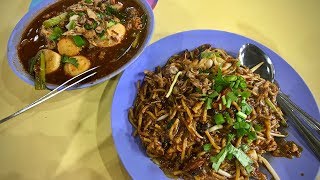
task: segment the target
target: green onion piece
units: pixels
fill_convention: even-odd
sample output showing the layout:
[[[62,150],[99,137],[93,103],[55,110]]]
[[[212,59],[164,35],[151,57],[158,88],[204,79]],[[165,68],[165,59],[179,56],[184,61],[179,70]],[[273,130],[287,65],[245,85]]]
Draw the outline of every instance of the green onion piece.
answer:
[[[240,111],[239,111],[235,114],[238,116],[242,118],[242,119],[246,119],[247,117],[247,115]]]
[[[85,24],[84,27],[87,31],[88,30],[92,29],[91,25],[87,24]]]
[[[246,122],[242,121],[238,122],[235,122],[233,128],[236,129],[249,129],[250,128],[250,124]]]
[[[135,48],[138,46],[139,41],[141,34],[140,32],[139,32],[136,37],[132,44],[132,47]]]
[[[219,103],[219,110],[222,110],[222,105],[223,104]]]
[[[246,83],[244,82],[240,82],[239,86],[243,89],[247,87]]]
[[[271,109],[277,113],[281,120],[281,124],[285,126],[287,126],[287,124],[285,120],[278,109],[276,107],[269,98],[265,98],[265,102],[266,102],[268,106],[270,106]]]
[[[74,15],[76,15],[76,13],[72,11],[72,12],[69,13],[68,16],[71,17]]]
[[[43,24],[45,28],[54,27],[52,26],[58,25],[58,24],[66,19],[68,14],[67,12],[61,14],[57,16],[56,16],[44,21]]]
[[[208,97],[213,99],[214,98],[220,95],[216,92],[212,92],[214,93],[209,94]]]
[[[44,54],[42,51],[40,54],[40,59],[39,57],[38,61],[35,66],[36,66],[35,75],[35,89],[37,90],[41,90],[46,89],[46,85],[45,72],[45,59]]]
[[[226,105],[227,101],[226,103],[226,98],[224,94],[221,98],[222,100],[222,104],[225,105]]]
[[[232,103],[231,99],[228,99],[226,105],[227,108],[230,108],[231,107],[231,103]]]
[[[229,151],[235,156],[233,157],[236,157],[243,167],[245,167],[249,170],[248,173],[250,173],[251,172],[249,166],[250,168],[253,163],[253,161],[241,150],[237,148],[235,148],[231,143],[229,149]]]
[[[212,168],[216,171],[218,171],[219,168],[222,162],[223,162],[230,150],[230,144],[229,144],[219,152],[220,153],[215,156],[210,157],[210,161],[214,164],[212,164]]]
[[[256,124],[252,127],[254,127],[255,131],[260,132],[262,130],[262,126],[258,124]]]
[[[214,58],[212,57],[214,57],[214,53],[210,51],[203,51],[203,53],[202,51],[200,55],[201,59],[207,58],[206,59]]]
[[[170,86],[169,90],[165,97],[168,98],[169,98],[169,97],[171,94],[174,86],[178,79],[178,78],[182,73],[180,70],[175,76],[173,81],[171,85]]]
[[[117,24],[118,23],[112,20],[108,22],[107,23],[107,28],[111,27]]]
[[[55,26],[52,32],[49,36],[49,39],[55,41],[59,39],[63,33],[62,29],[61,28],[57,26],[56,28]]]
[[[234,157],[232,153],[228,153],[226,158],[229,160],[232,160],[233,156]]]
[[[206,103],[206,107],[207,111],[208,109],[212,109],[212,99],[211,98],[207,98]]]
[[[203,149],[205,152],[209,152],[211,150],[212,146],[209,142],[208,144],[203,145]]]
[[[233,125],[233,120],[230,116],[228,112],[226,112],[225,111],[224,116],[226,120],[229,125]]]
[[[87,13],[81,12],[80,12],[77,14],[81,17]]]
[[[227,81],[232,82],[237,80],[237,76],[235,75],[228,75],[230,76],[226,76],[223,78]]]
[[[223,86],[219,85],[220,86],[215,87],[215,91],[219,93],[223,90]]]
[[[237,101],[238,99],[236,95],[232,92],[227,93],[227,97],[226,95],[227,99],[230,99],[232,101]]]
[[[247,135],[249,140],[255,140],[257,137],[256,132],[252,131],[250,131],[250,133],[249,131]]]
[[[232,87],[236,89],[239,87],[240,81],[241,80],[237,80],[234,86]]]
[[[78,35],[72,37],[74,42],[76,45],[76,46],[81,47],[83,47],[86,43],[82,37]]]
[[[239,67],[241,64],[241,62],[239,61],[237,61],[236,65]]]
[[[104,18],[104,14],[100,13],[98,13],[97,16],[98,18],[103,19]]]
[[[67,29],[70,30],[74,29],[76,26],[76,21],[74,20],[73,20],[69,21],[69,22],[66,26]]]
[[[227,135],[227,144],[228,144],[232,141],[234,140],[235,136],[235,135],[231,133]]]
[[[210,132],[214,132],[215,131],[223,128],[223,125],[215,125],[211,127],[207,130]]]
[[[235,84],[235,82],[231,82],[229,86],[231,88],[233,88]]]
[[[85,0],[85,3],[91,4],[93,1],[91,0]]]
[[[240,149],[245,152],[247,152],[249,150],[249,146],[247,144],[243,144],[241,145],[240,145],[239,149]]]
[[[34,74],[34,70],[36,70],[34,68],[36,64],[40,58],[41,51],[40,51],[35,55],[37,56],[32,57],[29,62],[29,72],[30,74]]]
[[[224,123],[225,121],[225,120],[222,114],[218,113],[220,114],[215,114],[214,117],[215,123],[218,125],[220,125]]]
[[[239,94],[244,98],[249,98],[251,94],[251,92],[247,90],[244,91]]]

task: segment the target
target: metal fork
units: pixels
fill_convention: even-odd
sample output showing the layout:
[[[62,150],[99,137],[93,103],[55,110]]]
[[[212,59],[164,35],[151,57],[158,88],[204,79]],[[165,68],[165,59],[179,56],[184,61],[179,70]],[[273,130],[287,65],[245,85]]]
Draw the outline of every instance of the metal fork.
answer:
[[[34,107],[51,98],[59,94],[67,89],[68,89],[90,77],[94,76],[97,72],[94,72],[87,75],[68,86],[64,87],[66,84],[78,78],[83,75],[88,73],[98,68],[99,66],[92,68],[72,78],[68,80],[51,91],[42,97],[32,103],[28,105],[16,112],[0,120],[0,124],[1,124],[7,121],[12,118],[17,116],[26,111]]]

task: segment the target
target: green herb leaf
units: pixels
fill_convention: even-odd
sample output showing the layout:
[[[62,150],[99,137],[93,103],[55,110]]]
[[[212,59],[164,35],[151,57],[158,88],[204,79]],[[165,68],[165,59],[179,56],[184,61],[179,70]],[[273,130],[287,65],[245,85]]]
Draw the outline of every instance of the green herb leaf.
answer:
[[[83,47],[86,43],[82,37],[78,35],[74,36],[72,36],[73,40],[76,45],[76,46],[81,47]]]
[[[111,27],[117,24],[117,22],[112,20],[108,22],[107,23],[107,28]]]
[[[69,63],[73,65],[78,68],[79,64],[76,58],[74,58],[63,55],[61,61],[63,63]]]
[[[203,145],[203,149],[205,152],[209,152],[211,150],[212,146],[209,142],[208,144]]]
[[[250,128],[250,124],[246,122],[242,121],[238,122],[235,122],[233,128],[236,129],[249,129]]]
[[[93,1],[91,0],[85,0],[85,3],[91,4]]]
[[[59,39],[63,33],[62,29],[61,28],[57,26],[58,27],[54,27],[53,32],[50,34],[49,39],[55,41]]]
[[[231,143],[230,145],[230,153],[232,153],[238,160],[242,165],[244,167],[251,166],[253,162],[243,151],[237,148],[235,148]]]
[[[224,148],[215,156],[210,157],[210,161],[212,162],[212,168],[216,171],[218,171],[219,168],[222,162],[223,162],[230,150],[230,145],[232,144],[229,144]]]

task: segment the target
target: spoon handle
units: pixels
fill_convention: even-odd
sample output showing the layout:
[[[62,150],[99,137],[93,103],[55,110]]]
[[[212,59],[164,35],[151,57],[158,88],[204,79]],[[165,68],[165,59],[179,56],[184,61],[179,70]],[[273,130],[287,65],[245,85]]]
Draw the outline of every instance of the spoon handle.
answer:
[[[284,105],[288,107],[293,111],[297,113],[298,113],[299,116],[313,129],[320,135],[320,122],[307,113],[303,110],[300,107],[290,100],[290,98],[282,92],[279,92],[278,97],[278,99],[281,99],[283,101]]]
[[[318,159],[319,161],[320,159],[320,142],[315,136],[299,119],[292,109],[288,106],[287,107],[287,102],[280,98],[278,98],[278,103],[282,108],[287,115],[296,127],[296,128],[304,138],[306,140],[307,144],[309,147],[314,153]]]

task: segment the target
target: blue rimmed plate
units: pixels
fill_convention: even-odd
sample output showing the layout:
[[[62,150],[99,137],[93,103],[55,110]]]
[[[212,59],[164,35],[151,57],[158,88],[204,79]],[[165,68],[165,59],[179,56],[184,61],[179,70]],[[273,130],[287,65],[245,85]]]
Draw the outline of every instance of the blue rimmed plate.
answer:
[[[160,179],[165,179],[167,178],[158,166],[155,164],[146,156],[145,151],[142,147],[139,139],[132,136],[133,129],[128,119],[128,110],[133,104],[137,93],[135,83],[144,78],[143,70],[153,70],[158,66],[163,66],[170,56],[186,49],[192,49],[197,47],[202,44],[208,43],[216,47],[224,49],[233,56],[237,56],[239,48],[246,43],[251,43],[256,45],[266,52],[274,63],[276,74],[276,79],[280,85],[283,92],[289,95],[291,99],[315,118],[320,119],[319,111],[316,103],[310,91],[302,79],[288,63],[273,51],[259,43],[248,38],[235,34],[221,31],[209,30],[193,30],[179,33],[169,36],[158,41],[147,47],[137,61],[127,68],[121,77],[115,92],[112,105],[112,134],[120,158],[123,164],[133,179]],[[293,127],[289,127],[287,130],[289,134],[288,140],[292,140],[303,147],[302,157],[293,159],[269,157],[269,161],[282,179],[314,179],[318,170],[320,163]]]

